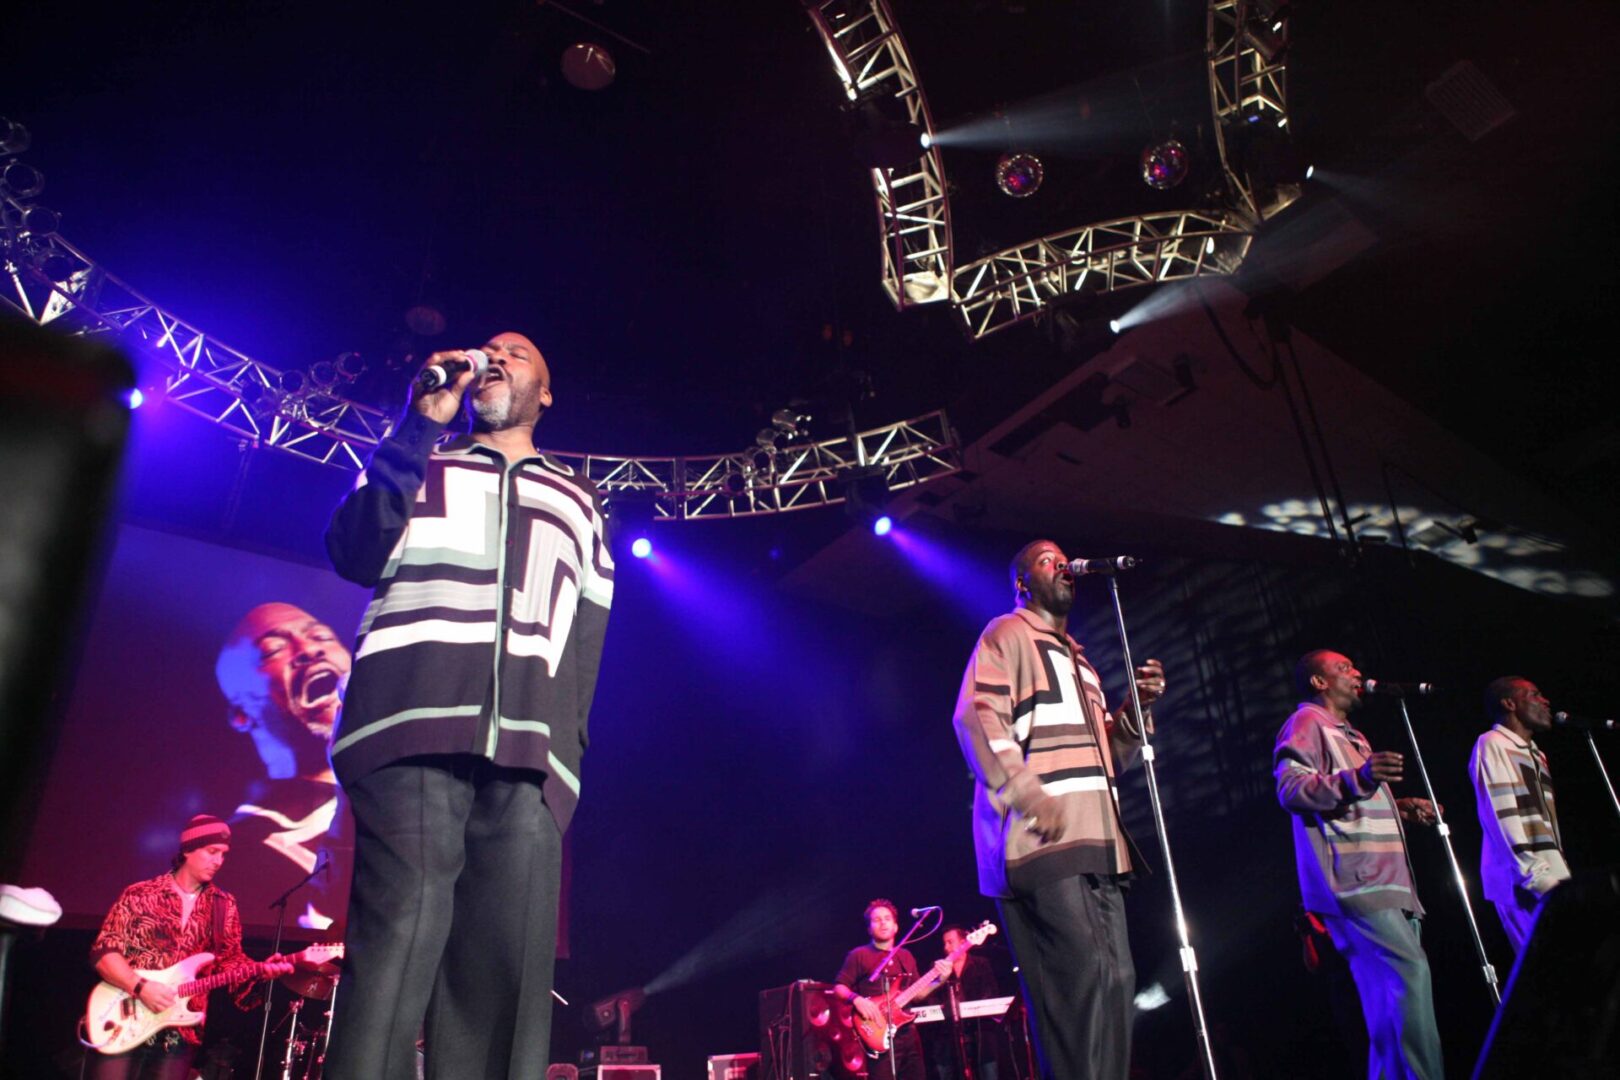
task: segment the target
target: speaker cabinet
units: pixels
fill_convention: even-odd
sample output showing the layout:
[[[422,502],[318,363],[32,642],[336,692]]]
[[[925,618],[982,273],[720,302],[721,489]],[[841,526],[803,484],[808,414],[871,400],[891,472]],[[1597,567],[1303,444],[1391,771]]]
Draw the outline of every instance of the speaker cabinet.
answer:
[[[838,1000],[831,984],[803,980],[760,993],[760,1061],[759,1080],[851,1080],[864,1072],[865,1052],[853,1027],[851,1006]]]

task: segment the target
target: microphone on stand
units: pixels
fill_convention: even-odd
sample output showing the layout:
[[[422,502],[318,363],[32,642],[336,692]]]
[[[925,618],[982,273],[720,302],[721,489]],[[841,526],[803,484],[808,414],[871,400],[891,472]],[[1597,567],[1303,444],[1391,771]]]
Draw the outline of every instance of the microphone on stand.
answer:
[[[1439,689],[1435,684],[1427,682],[1396,682],[1378,679],[1367,678],[1362,681],[1365,693],[1396,697],[1421,696],[1433,695]]]
[[[417,385],[422,392],[432,392],[441,389],[465,372],[471,370],[482,376],[488,367],[489,361],[488,355],[481,349],[474,348],[463,351],[465,359],[450,359],[431,365],[423,370],[417,377]]]
[[[938,906],[925,906],[923,907],[914,907],[910,909],[910,913],[911,917],[916,918],[923,914],[933,912],[937,912],[943,910]]]
[[[1613,719],[1601,719],[1576,716],[1564,711],[1558,711],[1553,714],[1553,719],[1558,726],[1587,731],[1613,731],[1620,730],[1620,721]]]
[[[1073,560],[1067,565],[1072,575],[1081,576],[1091,574],[1100,574],[1109,575],[1120,571],[1129,570],[1139,565],[1140,560],[1130,556],[1121,556],[1117,557],[1087,559],[1083,558]]]

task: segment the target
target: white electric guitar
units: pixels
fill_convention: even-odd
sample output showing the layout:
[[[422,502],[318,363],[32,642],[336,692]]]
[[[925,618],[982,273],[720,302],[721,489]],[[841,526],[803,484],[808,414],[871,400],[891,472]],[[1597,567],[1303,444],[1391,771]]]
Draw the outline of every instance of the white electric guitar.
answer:
[[[235,970],[198,978],[196,973],[214,960],[214,954],[203,951],[160,971],[137,970],[136,974],[144,980],[169,986],[176,993],[173,1005],[158,1013],[130,994],[103,980],[91,991],[79,1039],[86,1046],[108,1055],[128,1052],[165,1028],[195,1026],[204,1019],[204,1012],[190,1009],[191,1002],[220,987],[266,976],[261,963],[251,970]],[[296,965],[318,966],[344,956],[343,943],[314,945],[286,958]]]

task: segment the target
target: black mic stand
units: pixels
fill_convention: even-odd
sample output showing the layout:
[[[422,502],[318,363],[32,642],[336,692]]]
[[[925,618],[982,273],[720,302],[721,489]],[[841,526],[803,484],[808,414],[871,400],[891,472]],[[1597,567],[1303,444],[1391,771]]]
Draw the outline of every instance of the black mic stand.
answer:
[[[291,896],[311,881],[313,877],[327,869],[330,860],[326,856],[306,875],[268,906],[277,910],[277,921],[272,955],[279,955],[283,934],[286,906]],[[261,1036],[254,1075],[256,1079],[262,1077],[276,981],[271,979],[266,986],[264,1013],[261,1030]]]
[[[1447,853],[1453,873],[1455,886],[1464,910],[1483,976],[1495,1006],[1502,1004],[1497,974],[1486,953],[1469,897],[1465,879],[1451,839],[1450,830],[1441,813],[1441,805],[1434,792],[1403,695],[1397,699],[1424,790],[1435,815],[1435,826]],[[1399,808],[1397,804],[1396,817],[1400,821]],[[1401,826],[1404,840],[1404,825]]]
[[[1590,751],[1605,785],[1606,790],[1616,814],[1620,816],[1620,800],[1616,796],[1616,792],[1597,746],[1591,729],[1587,728],[1584,732]]]
[[[1152,810],[1169,887],[1175,923],[1180,943],[1179,954],[1189,997],[1202,1072],[1205,1080],[1216,1080],[1217,1074],[1200,992],[1197,957],[1191,942],[1170,847],[1156,776],[1154,748],[1151,744],[1146,717],[1136,684],[1136,674],[1121,603],[1117,577],[1109,573],[1108,579],[1127,676],[1131,705],[1134,710],[1142,743],[1141,752]],[[1098,732],[1099,738],[1107,738],[1106,733]]]

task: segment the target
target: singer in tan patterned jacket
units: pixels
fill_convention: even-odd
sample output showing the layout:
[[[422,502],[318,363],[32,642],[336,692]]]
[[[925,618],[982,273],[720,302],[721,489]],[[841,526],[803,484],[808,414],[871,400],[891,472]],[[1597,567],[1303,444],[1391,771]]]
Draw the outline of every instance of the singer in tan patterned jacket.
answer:
[[[1059,546],[1041,539],[1020,550],[1010,569],[1016,596],[1016,610],[992,620],[981,635],[963,678],[954,717],[957,738],[976,781],[973,820],[981,892],[997,899],[1035,1021],[1041,1075],[1048,1078],[1123,1078],[1127,1075],[1135,976],[1128,945],[1121,887],[1141,865],[1120,819],[1115,781],[1117,770],[1135,761],[1142,745],[1142,723],[1124,707],[1109,714],[1100,678],[1065,627],[1074,598],[1074,578]],[[1140,697],[1145,707],[1164,694],[1164,671],[1157,660],[1149,660],[1135,672]]]

